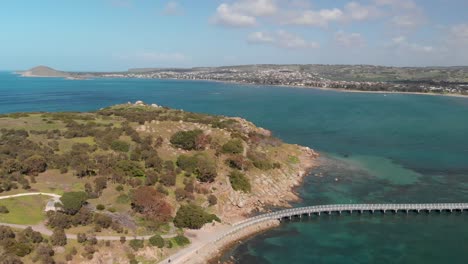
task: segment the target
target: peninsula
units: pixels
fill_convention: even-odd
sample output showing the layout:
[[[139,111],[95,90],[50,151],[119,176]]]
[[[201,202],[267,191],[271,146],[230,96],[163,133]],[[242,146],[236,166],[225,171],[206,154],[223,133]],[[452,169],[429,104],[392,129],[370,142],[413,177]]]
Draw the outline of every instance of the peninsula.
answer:
[[[310,88],[323,88],[347,91],[386,92],[414,93],[468,95],[468,67],[393,67],[366,65],[322,65],[309,64],[305,65],[254,65],[211,67],[179,68],[149,68],[133,69],[123,72],[67,72],[57,71],[41,66],[22,73],[23,76],[60,77],[81,79],[86,78],[136,78],[159,79],[206,80],[261,85],[277,85]]]
[[[55,262],[80,263],[119,263],[158,262],[168,257],[198,248],[218,237],[248,217],[268,211],[268,207],[288,207],[288,202],[298,199],[293,190],[316,162],[317,154],[309,148],[285,143],[271,135],[270,131],[258,127],[243,118],[193,113],[138,101],[109,107],[90,113],[17,113],[0,115],[0,226],[1,246],[9,250],[3,256],[11,263],[51,263]],[[276,225],[276,221],[268,221],[244,230],[241,234],[246,236]],[[218,245],[226,245],[238,238],[234,237]]]

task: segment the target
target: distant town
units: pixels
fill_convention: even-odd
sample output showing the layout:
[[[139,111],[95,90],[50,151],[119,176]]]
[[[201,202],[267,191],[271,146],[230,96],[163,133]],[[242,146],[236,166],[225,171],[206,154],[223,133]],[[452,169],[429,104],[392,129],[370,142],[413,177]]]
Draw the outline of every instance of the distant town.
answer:
[[[151,68],[131,69],[125,72],[60,72],[44,66],[40,66],[24,72],[22,76],[62,77],[72,79],[103,78],[134,78],[157,79],[206,80],[261,85],[276,85],[302,87],[309,87],[364,91],[403,92],[468,95],[468,67],[391,67],[364,65],[247,65],[243,66],[203,67],[185,69],[171,68]]]

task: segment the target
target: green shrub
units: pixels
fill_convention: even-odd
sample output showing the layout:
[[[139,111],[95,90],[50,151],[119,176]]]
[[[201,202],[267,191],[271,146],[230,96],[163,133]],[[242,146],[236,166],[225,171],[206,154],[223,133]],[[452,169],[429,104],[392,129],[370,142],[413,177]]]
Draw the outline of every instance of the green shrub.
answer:
[[[216,196],[211,194],[211,195],[208,196],[208,201],[210,205],[211,206],[216,205],[218,200]]]
[[[177,166],[182,169],[189,173],[194,173],[201,182],[213,182],[217,175],[217,171],[215,161],[206,155],[202,154],[197,154],[192,156],[184,155],[180,155],[177,160]]]
[[[234,170],[229,175],[230,182],[233,189],[237,191],[241,191],[247,193],[251,191],[251,187],[249,179],[242,173],[240,171]]]
[[[4,205],[0,206],[0,212],[1,214],[5,214],[9,213],[9,211],[6,206],[2,206]]]
[[[192,204],[187,205],[182,205],[177,212],[175,219],[174,217],[174,222],[175,226],[181,228],[200,229],[204,224],[212,222],[214,220],[220,222],[220,219],[215,215],[206,213],[202,207]]]
[[[86,201],[88,197],[87,193],[83,192],[65,192],[60,199],[63,208],[66,213],[71,214],[73,215],[77,213],[86,202]]]
[[[178,167],[185,171],[193,174],[197,166],[197,162],[198,160],[197,155],[195,155],[191,156],[182,154],[177,158],[177,162],[176,163]]]
[[[166,243],[166,245],[165,246],[170,249],[171,248],[173,247],[173,244],[171,240],[167,240]]]
[[[149,241],[150,245],[155,246],[159,248],[163,248],[165,244],[165,242],[163,238],[159,235],[155,235],[150,238],[149,237]]]
[[[117,169],[124,173],[126,176],[133,177],[144,177],[145,175],[143,168],[141,167],[139,163],[133,161],[127,160],[120,160],[117,164]]]
[[[132,240],[130,240],[129,244],[132,249],[136,251],[144,247],[144,240],[134,239]]]
[[[101,211],[105,209],[105,206],[102,204],[98,204],[96,207],[97,210]]]
[[[262,170],[269,170],[274,168],[273,164],[270,161],[264,153],[256,152],[249,152],[248,155],[248,157],[252,162],[255,167]]]
[[[111,143],[111,149],[115,151],[122,152],[128,152],[130,149],[130,144],[124,141],[118,140],[116,140]]]
[[[190,240],[186,237],[183,235],[179,235],[175,237],[174,240],[179,246],[184,246],[190,244]]]
[[[242,141],[239,139],[233,139],[231,140],[230,140],[222,146],[222,151],[223,153],[232,154],[238,154],[242,153],[244,149]]]
[[[46,160],[43,156],[36,154],[24,160],[22,164],[23,170],[22,168],[22,173],[32,175],[36,175],[39,173],[43,172],[47,169],[47,165]]]
[[[177,147],[186,150],[193,150],[197,149],[197,138],[203,134],[203,130],[192,130],[190,131],[179,131],[177,132],[173,135],[172,136],[170,140],[171,144],[172,144]]]

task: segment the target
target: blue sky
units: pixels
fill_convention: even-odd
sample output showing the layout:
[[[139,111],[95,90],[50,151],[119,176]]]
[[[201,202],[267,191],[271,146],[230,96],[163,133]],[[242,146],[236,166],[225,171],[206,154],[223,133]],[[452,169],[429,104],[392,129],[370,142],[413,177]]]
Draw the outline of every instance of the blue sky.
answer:
[[[88,0],[73,1],[52,0],[4,0],[0,5],[0,69],[10,70],[25,69],[38,65],[47,65],[58,69],[87,71],[124,70],[134,67],[181,67],[276,63],[366,64],[393,65],[397,66],[468,65],[468,1],[464,0],[233,0]]]

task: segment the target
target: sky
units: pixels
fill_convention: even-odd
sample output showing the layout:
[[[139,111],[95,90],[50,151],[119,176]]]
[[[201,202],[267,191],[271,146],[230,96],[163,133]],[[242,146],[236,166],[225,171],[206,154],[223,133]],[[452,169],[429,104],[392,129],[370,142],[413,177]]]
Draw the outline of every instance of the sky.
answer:
[[[468,0],[201,0],[86,0],[74,1],[52,0],[5,0],[0,3],[0,69],[5,70],[27,69],[39,65],[45,65],[58,69],[72,71],[118,71],[130,68],[153,67],[181,67],[262,64],[362,64],[398,66],[449,66],[468,65]]]

